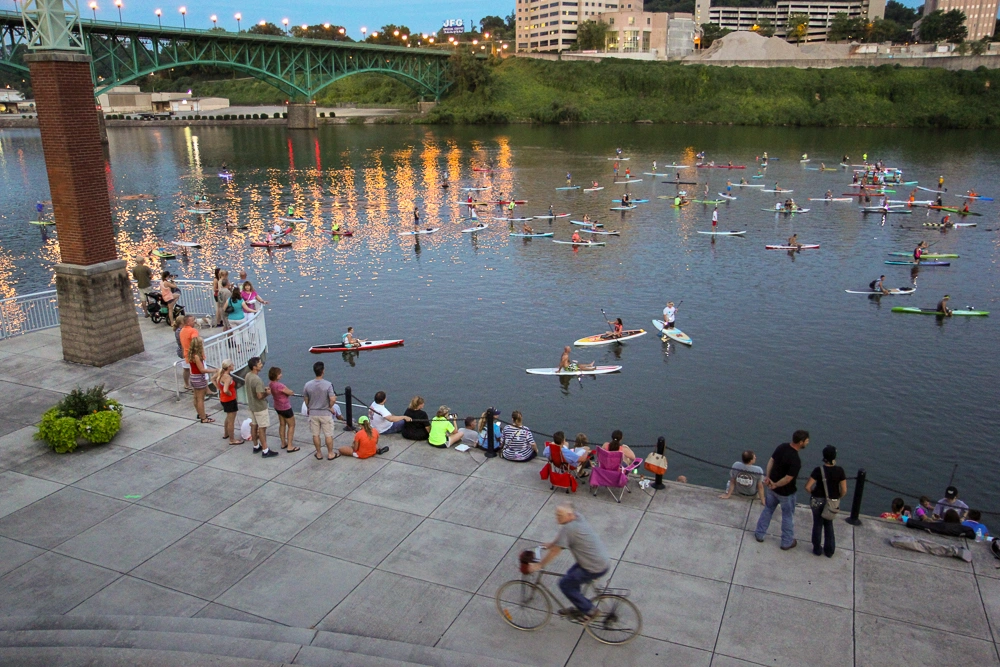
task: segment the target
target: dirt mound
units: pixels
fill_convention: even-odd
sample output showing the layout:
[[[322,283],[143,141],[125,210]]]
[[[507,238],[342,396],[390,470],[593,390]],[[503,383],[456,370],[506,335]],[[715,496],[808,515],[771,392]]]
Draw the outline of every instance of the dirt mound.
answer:
[[[690,59],[701,61],[735,61],[816,59],[841,58],[848,56],[849,45],[820,43],[808,44],[798,47],[778,37],[764,37],[751,31],[734,31],[715,41],[710,48]]]

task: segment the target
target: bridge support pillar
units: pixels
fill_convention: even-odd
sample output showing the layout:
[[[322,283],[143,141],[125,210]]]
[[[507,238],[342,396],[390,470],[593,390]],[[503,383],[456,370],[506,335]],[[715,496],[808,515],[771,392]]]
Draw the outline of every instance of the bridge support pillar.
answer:
[[[60,246],[61,262],[56,268],[56,283],[60,314],[63,354],[66,361],[97,366],[103,366],[143,351],[144,347],[126,265],[117,256],[106,173],[107,165],[102,146],[99,121],[94,110],[93,87],[89,65],[91,56],[76,52],[49,50],[25,55],[24,60],[29,64],[36,101],[40,132]]]
[[[317,129],[317,114],[315,102],[309,103],[289,103],[287,108],[288,118],[288,129],[306,129],[308,130]]]

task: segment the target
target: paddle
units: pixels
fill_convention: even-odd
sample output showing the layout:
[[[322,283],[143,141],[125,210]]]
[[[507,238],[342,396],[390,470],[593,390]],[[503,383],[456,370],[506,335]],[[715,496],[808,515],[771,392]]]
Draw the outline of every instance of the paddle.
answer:
[[[614,331],[614,327],[611,323],[602,307],[601,309],[602,315],[603,315],[612,332]]]

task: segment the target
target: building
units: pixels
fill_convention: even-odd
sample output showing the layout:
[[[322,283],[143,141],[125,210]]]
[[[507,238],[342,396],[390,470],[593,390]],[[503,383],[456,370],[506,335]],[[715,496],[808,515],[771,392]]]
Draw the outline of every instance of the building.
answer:
[[[843,13],[852,18],[863,18],[869,21],[884,18],[886,0],[839,0],[822,2],[779,0],[772,7],[727,7],[711,6],[710,0],[696,0],[694,21],[699,25],[713,23],[724,29],[752,31],[762,25],[770,24],[775,29],[774,36],[787,37],[786,27],[789,17],[795,14],[805,14],[809,16],[808,32],[802,41],[826,41],[830,26],[836,14]],[[941,0],[945,2],[961,2],[964,0]],[[994,2],[994,9],[998,0],[982,0]]]
[[[516,11],[516,51],[558,52],[569,49],[575,42],[578,22],[596,19],[599,14],[605,11],[618,9],[619,1],[607,3],[602,0],[517,0]],[[635,0],[633,4],[641,10],[643,0]]]
[[[183,92],[141,92],[139,85],[120,85],[98,96],[98,104],[106,114],[157,112],[196,112],[221,109],[230,106],[227,98],[193,98],[191,91]]]
[[[230,106],[228,98],[208,97],[202,98],[185,96],[183,99],[170,101],[170,111],[173,113],[199,113],[209,111],[214,111],[227,108]]]
[[[924,4],[924,16],[936,10],[948,11],[958,9],[965,13],[966,17],[965,24],[968,30],[967,40],[973,41],[994,35],[997,19],[999,0],[926,0]]]

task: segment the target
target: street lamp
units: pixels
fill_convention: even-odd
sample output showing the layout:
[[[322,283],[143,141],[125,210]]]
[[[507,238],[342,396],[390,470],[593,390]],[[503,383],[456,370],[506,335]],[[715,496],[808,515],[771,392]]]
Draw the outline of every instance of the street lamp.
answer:
[[[119,23],[121,24],[123,23],[122,16],[122,10],[123,4],[122,0],[115,0],[114,4],[117,8],[119,13]]]
[[[289,18],[282,18],[282,23],[284,27],[286,32],[288,31],[289,22]]]
[[[328,30],[332,28],[331,23],[327,22],[326,21],[323,25],[324,28]]]
[[[96,12],[98,8],[97,2],[95,1],[91,1],[89,5],[89,7],[92,11],[93,13],[95,23],[96,21]]]
[[[162,28],[162,21],[161,19],[162,13],[161,9],[157,8],[154,12],[157,18],[159,27]]]
[[[241,32],[241,24],[242,14],[240,13],[236,13],[234,17],[237,22],[238,26],[238,32]]]
[[[394,30],[393,33],[394,36],[398,37],[400,33],[399,32],[398,30]]]
[[[346,31],[344,27],[340,27],[338,31],[339,35],[343,35],[347,32]]]
[[[210,19],[213,23],[213,29],[218,26],[217,25],[217,15],[212,14],[214,15],[211,15]]]
[[[362,41],[365,41],[366,38],[367,28],[363,26],[363,27],[359,28],[362,35]]]
[[[179,11],[182,16],[183,28],[186,29],[186,6],[180,6]]]

